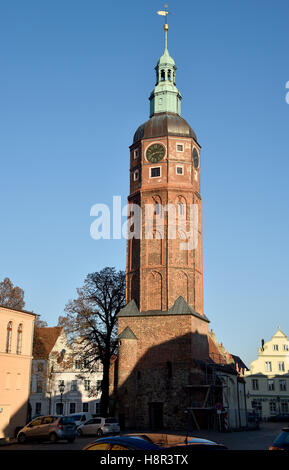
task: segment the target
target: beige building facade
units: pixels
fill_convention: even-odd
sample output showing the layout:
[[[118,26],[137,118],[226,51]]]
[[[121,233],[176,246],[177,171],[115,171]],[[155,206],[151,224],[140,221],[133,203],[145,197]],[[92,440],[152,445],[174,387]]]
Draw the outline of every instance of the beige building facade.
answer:
[[[284,334],[279,327],[271,340],[265,343],[262,339],[262,344],[258,351],[258,358],[251,363],[249,371],[245,371],[244,377],[246,381],[247,399],[249,409],[258,411],[262,418],[267,419],[276,415],[289,413],[289,340],[285,333]]]
[[[28,409],[28,400],[29,396],[33,337],[34,322],[36,315],[33,313],[25,311],[19,311],[8,308],[0,307],[0,439],[13,437],[15,433],[15,429],[26,424]]]

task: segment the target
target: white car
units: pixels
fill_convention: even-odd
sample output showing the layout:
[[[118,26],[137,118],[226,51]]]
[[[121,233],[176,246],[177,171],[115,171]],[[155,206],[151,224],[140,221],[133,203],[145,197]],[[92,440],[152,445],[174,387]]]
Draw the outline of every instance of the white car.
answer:
[[[93,418],[92,414],[91,414],[87,412],[79,412],[81,413],[77,413],[68,415],[71,419],[72,418],[76,425],[77,426],[78,426],[89,420]]]
[[[93,435],[102,436],[106,434],[120,433],[120,427],[117,419],[110,417],[106,418],[98,417],[97,418],[93,418],[80,425],[77,430],[79,436],[86,435]]]

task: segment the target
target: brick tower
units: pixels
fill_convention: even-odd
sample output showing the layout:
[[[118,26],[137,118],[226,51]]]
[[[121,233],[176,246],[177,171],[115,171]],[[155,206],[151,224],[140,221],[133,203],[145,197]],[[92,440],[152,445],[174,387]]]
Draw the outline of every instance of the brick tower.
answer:
[[[127,241],[126,306],[118,315],[119,349],[118,378],[118,402],[120,419],[124,420],[128,425],[142,427],[154,423],[168,427],[184,421],[184,411],[179,401],[187,404],[188,398],[182,387],[191,373],[193,358],[202,359],[208,357],[208,320],[204,314],[203,303],[202,220],[202,202],[200,192],[200,147],[195,132],[181,116],[181,95],[175,85],[176,67],[167,47],[167,24],[165,24],[165,49],[156,66],[156,84],[150,96],[150,119],[140,126],[135,133],[130,150],[130,192],[127,203],[138,205],[141,213],[140,236],[134,236]],[[187,244],[193,237],[191,230],[191,207],[195,208],[197,219],[194,226],[194,250]],[[174,218],[169,217],[168,207],[172,207]],[[179,381],[173,380],[177,373]]]

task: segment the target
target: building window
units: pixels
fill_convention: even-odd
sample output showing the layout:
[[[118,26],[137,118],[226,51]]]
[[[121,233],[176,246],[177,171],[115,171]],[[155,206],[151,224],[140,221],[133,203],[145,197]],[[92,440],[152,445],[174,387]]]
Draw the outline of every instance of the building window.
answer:
[[[177,175],[182,175],[184,174],[184,170],[182,166],[178,166],[177,165],[176,170]]]
[[[63,403],[56,403],[56,414],[59,415],[63,415],[63,411],[64,409]]]
[[[43,385],[42,381],[37,381],[36,389],[36,393],[42,393],[43,391]]]
[[[22,348],[22,339],[23,325],[21,324],[19,324],[17,332],[17,345],[16,352],[17,354],[21,354]]]
[[[181,202],[179,202],[178,205],[178,216],[181,216],[185,214],[185,205]]]
[[[150,170],[150,174],[151,178],[160,177],[161,173],[161,171],[160,167],[154,167],[156,168],[151,168]]]
[[[37,415],[41,415],[41,405],[43,405],[39,402],[38,401],[35,405],[35,414]]]
[[[139,156],[139,149],[135,149],[133,153],[133,157],[135,161]]]
[[[276,351],[278,351],[278,345],[274,344],[273,346],[273,350]]]
[[[133,180],[136,181],[139,179],[139,170],[135,170],[133,174]]]
[[[95,414],[99,416],[100,416],[100,403],[99,402],[95,404]]]
[[[288,402],[281,402],[281,411],[283,414],[288,413]]]
[[[90,380],[84,380],[84,387],[85,391],[89,391],[90,389]]]
[[[71,383],[71,389],[69,389],[73,392],[77,391],[77,380],[72,380]]]
[[[270,401],[269,405],[270,411],[271,413],[275,413],[276,411],[276,402],[274,401]]]
[[[272,363],[270,362],[265,362],[265,368],[266,372],[271,372],[272,370]]]
[[[259,388],[258,379],[252,379],[252,389],[255,390],[259,390]]]
[[[184,145],[182,144],[177,143],[176,146],[176,150],[179,152],[183,152],[184,150]]]
[[[101,390],[102,380],[97,380],[96,383],[97,391],[100,391]]]
[[[268,390],[270,391],[274,391],[275,389],[274,385],[274,381],[273,379],[269,379],[268,382]]]
[[[6,353],[10,353],[11,351],[12,332],[12,322],[10,321],[7,326],[6,346]]]
[[[78,360],[76,361],[75,362],[75,369],[79,369],[78,370],[82,369],[82,362]]]
[[[42,373],[44,370],[44,368],[43,363],[39,362],[37,365],[37,371],[38,373]]]
[[[161,70],[161,81],[165,81],[165,70]]]
[[[280,372],[284,372],[285,370],[285,366],[284,362],[278,362],[278,369]]]
[[[70,415],[71,414],[75,413],[76,409],[76,404],[74,403],[70,403],[69,407],[70,411]]]
[[[288,344],[284,344],[283,346],[283,350],[286,351],[288,351],[289,349],[289,348]]]
[[[279,379],[279,383],[280,391],[286,391],[286,381],[285,379],[281,379],[280,381]]]
[[[88,412],[88,403],[83,403],[83,412]]]

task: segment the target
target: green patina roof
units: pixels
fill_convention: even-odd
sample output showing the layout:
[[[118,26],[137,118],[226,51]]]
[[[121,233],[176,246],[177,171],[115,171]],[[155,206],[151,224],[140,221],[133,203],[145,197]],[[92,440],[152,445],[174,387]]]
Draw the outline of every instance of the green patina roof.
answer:
[[[176,300],[171,308],[167,311],[156,310],[152,310],[144,311],[140,312],[137,307],[134,300],[130,301],[117,315],[119,317],[133,317],[154,316],[160,316],[183,315],[191,315],[196,317],[206,322],[210,322],[208,318],[204,315],[201,315],[194,310],[191,306],[189,306],[182,296],[179,296],[177,300]]]
[[[118,339],[124,339],[137,340],[137,338],[129,327],[126,327],[120,334],[118,337]]]

